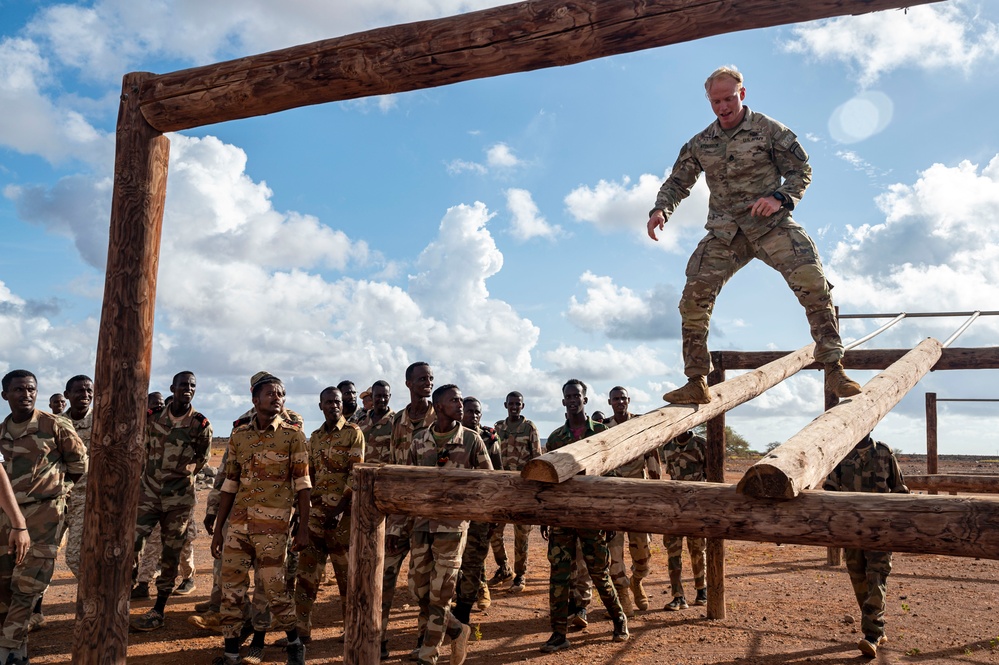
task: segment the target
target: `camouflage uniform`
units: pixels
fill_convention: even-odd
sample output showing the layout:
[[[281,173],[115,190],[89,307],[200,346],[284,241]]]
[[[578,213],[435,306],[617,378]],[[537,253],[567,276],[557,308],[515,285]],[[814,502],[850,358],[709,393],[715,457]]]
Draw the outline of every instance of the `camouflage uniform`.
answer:
[[[415,422],[409,417],[408,407],[394,415],[387,463],[396,464],[407,464],[412,443],[418,434],[427,429],[437,420],[432,404],[422,419]],[[400,533],[400,552],[392,554],[386,553],[384,562],[382,604],[382,631],[383,639],[388,626],[389,614],[395,594],[398,576],[402,565],[410,551],[410,540],[411,532],[407,526]]]
[[[471,607],[476,601],[480,588],[484,583],[484,562],[489,550],[491,537],[498,528],[497,524],[485,522],[471,522],[468,528],[466,545],[462,557],[457,593],[458,603]],[[479,434],[486,448],[493,469],[503,469],[502,457],[495,430],[491,428],[479,426]]]
[[[450,613],[450,603],[454,595],[468,528],[468,521],[448,520],[420,517],[390,516],[387,533],[396,537],[411,530],[412,552],[409,573],[409,589],[419,605],[418,630],[423,637],[418,662],[431,665],[437,662],[439,648],[445,635],[454,639],[462,633],[462,623]],[[436,434],[432,428],[425,429],[414,436],[408,458],[409,465],[453,469],[493,469],[485,444],[478,434],[458,423],[453,430],[443,435]],[[438,462],[443,451],[447,451],[448,459],[443,465]]]
[[[649,533],[627,532],[629,552],[632,563],[631,574],[638,582],[647,577],[650,571],[649,563],[651,556],[650,542],[651,538]],[[609,545],[611,559],[610,574],[619,595],[627,593],[630,583],[626,570],[624,559],[624,532],[616,532]],[[642,456],[617,468],[615,472],[618,477],[648,479],[646,469],[648,456]],[[618,424],[614,416],[603,423],[609,428]],[[630,418],[635,416],[628,413]]]
[[[511,423],[508,418],[497,422],[495,426],[496,435],[500,443],[500,450],[504,465],[503,470],[520,472],[527,463],[541,454],[539,433],[533,422],[521,416],[516,422]],[[529,548],[529,536],[533,525],[514,524],[514,575],[525,575]],[[508,568],[508,559],[504,542],[504,533],[506,524],[500,523],[494,531],[491,542],[494,558],[498,566],[502,569]]]
[[[661,447],[662,461],[672,480],[681,481],[706,481],[705,460],[705,439],[688,431],[690,438],[685,442],[679,442],[687,434],[677,437]],[[668,567],[673,598],[685,596],[682,584],[682,536],[664,535],[663,540],[668,552]],[[687,543],[696,590],[706,589],[705,562],[706,540],[702,538],[688,538]]]
[[[150,413],[147,419],[145,469],[140,481],[140,492],[135,534],[135,552],[138,557],[155,525],[160,524],[162,544],[162,572],[156,583],[158,596],[169,596],[174,589],[180,556],[185,544],[193,508],[196,502],[195,477],[205,463],[210,452],[212,430],[208,420],[191,407],[182,417],[174,417],[168,406]],[[151,558],[155,558],[154,553],[146,553]]]
[[[682,147],[671,173],[660,189],[653,210],[662,210],[667,219],[704,171],[710,192],[707,234],[699,243],[686,266],[687,279],[680,302],[685,373],[688,377],[708,375],[711,366],[707,343],[710,319],[715,300],[725,282],[754,258],[759,258],[781,273],[805,310],[815,345],[814,360],[823,363],[837,362],[844,354],[830,291],[816,248],[805,230],[792,220],[790,211],[800,200],[812,178],[808,157],[792,131],[773,119],[745,107],[745,117],[738,127],[725,131],[717,120]],[[754,217],[749,210],[755,201],[778,191],[787,203],[770,217]]]
[[[289,631],[296,627],[295,607],[286,580],[285,567],[289,537],[289,527],[298,492],[310,488],[307,441],[302,430],[303,422],[298,414],[285,409],[263,430],[258,429],[255,416],[238,421],[229,440],[225,478],[221,491],[234,495],[222,557],[221,583],[222,589],[221,625],[224,638],[237,638],[240,632],[245,598],[249,583],[249,571],[254,564],[270,608],[273,629]]]
[[[34,605],[51,580],[63,525],[67,486],[72,484],[67,476],[85,474],[87,470],[88,452],[67,418],[36,410],[28,423],[15,425],[9,416],[0,425],[0,454],[17,503],[25,519],[32,546],[20,564],[15,564],[15,554],[7,548],[12,525],[6,515],[0,516],[0,648],[14,650],[26,647],[29,621]],[[15,438],[12,428],[19,433]]]
[[[68,494],[65,523],[66,539],[65,561],[67,566],[75,577],[79,577],[79,570],[86,496],[86,482],[87,476],[85,473],[71,488]],[[89,455],[89,450],[93,421],[92,407],[87,412],[83,418],[71,420],[73,426]],[[69,412],[65,412],[64,417],[70,417]]]
[[[823,490],[838,491],[880,493],[908,493],[897,461],[891,449],[885,444],[866,437],[844,458],[823,483]],[[887,578],[891,571],[893,553],[846,548],[843,553],[857,601],[862,613],[861,628],[864,636],[875,644],[885,634],[884,623]]]
[[[307,527],[309,531],[309,545],[300,554],[295,593],[296,613],[300,635],[311,635],[311,611],[318,594],[321,575],[325,569],[327,557],[331,559],[341,600],[346,598],[351,514],[349,505],[344,513],[334,518],[333,513],[341,498],[351,494],[351,473],[353,465],[364,462],[365,440],[360,428],[341,417],[331,428],[325,423],[311,434],[309,441],[309,471],[312,484],[310,513]]]
[[[548,544],[548,558],[551,566],[549,595],[551,624],[553,633],[566,634],[570,610],[570,582],[574,560],[577,554],[577,543],[582,552],[589,575],[611,619],[616,623],[626,623],[626,619],[616,590],[609,574],[610,557],[607,545],[606,532],[599,530],[551,527]],[[568,422],[554,431],[547,439],[547,451],[552,451],[576,441]],[[607,429],[605,425],[587,419],[586,428],[580,439],[593,435]]]
[[[136,581],[140,583],[148,583],[161,574],[162,566],[162,547],[161,526],[157,523],[147,539],[142,552],[139,557]],[[197,523],[194,518],[196,505],[192,507],[188,519],[188,526],[178,561],[178,574],[181,579],[192,579],[196,573],[194,554],[194,543],[199,533]]]
[[[393,421],[396,415],[394,411],[390,410],[382,418],[375,422],[368,416],[362,422],[358,424],[365,438],[365,461],[372,463],[393,463],[391,453],[391,443],[393,427]]]

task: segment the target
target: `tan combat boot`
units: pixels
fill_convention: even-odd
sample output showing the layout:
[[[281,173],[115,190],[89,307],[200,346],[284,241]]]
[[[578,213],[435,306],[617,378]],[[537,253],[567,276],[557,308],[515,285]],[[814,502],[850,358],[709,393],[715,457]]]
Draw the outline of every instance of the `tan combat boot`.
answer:
[[[854,396],[860,394],[862,390],[860,385],[847,376],[841,362],[838,361],[825,364],[825,386],[828,391],[832,393],[838,398],[845,398]]]
[[[487,610],[491,605],[491,597],[490,590],[487,584],[483,583],[480,586],[477,597],[476,607],[480,610]]]
[[[677,389],[663,395],[664,401],[674,404],[706,404],[710,403],[712,397],[704,376],[694,376],[689,378],[687,383],[683,386]]]
[[[628,585],[616,588],[621,606],[626,617],[630,618],[634,617],[635,611]]]
[[[634,597],[635,606],[636,606],[638,610],[647,610],[649,606],[649,598],[642,584],[642,579],[632,576],[630,583],[630,588]]]

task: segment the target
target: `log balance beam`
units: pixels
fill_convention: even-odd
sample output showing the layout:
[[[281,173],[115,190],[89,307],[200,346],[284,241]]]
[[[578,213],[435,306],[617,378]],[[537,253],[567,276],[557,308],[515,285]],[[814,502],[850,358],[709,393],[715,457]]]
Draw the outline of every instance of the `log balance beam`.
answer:
[[[911,490],[991,494],[999,493],[999,476],[993,475],[930,474],[922,475],[909,475],[904,478],[906,486]]]

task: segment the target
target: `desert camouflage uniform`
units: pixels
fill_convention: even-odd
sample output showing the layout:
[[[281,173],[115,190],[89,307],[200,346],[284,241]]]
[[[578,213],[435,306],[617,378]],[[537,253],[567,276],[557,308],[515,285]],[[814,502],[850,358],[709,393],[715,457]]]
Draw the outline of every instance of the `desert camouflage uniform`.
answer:
[[[158,596],[169,596],[174,589],[180,556],[186,540],[193,508],[196,502],[195,477],[205,463],[210,452],[212,431],[209,421],[192,407],[181,417],[174,417],[167,406],[151,413],[147,418],[146,433],[146,458],[144,472],[140,481],[140,492],[135,534],[135,552],[137,557],[142,551],[145,541],[158,523],[161,527],[162,551],[162,573],[156,583]],[[147,556],[155,559],[155,554],[147,551]]]
[[[422,420],[415,422],[410,418],[408,407],[396,413],[393,418],[388,464],[407,464],[413,440],[421,432],[429,428],[437,420],[432,404]],[[399,534],[401,547],[399,553],[386,553],[384,562],[382,604],[382,631],[383,639],[388,626],[389,616],[401,567],[410,551],[411,529],[405,528]]]
[[[491,537],[499,526],[494,523],[472,521],[468,526],[466,545],[462,557],[457,592],[458,602],[470,606],[476,602],[479,590],[485,581],[484,562],[489,550]],[[480,426],[478,432],[486,448],[493,469],[503,469],[502,457],[495,430],[492,428]]]
[[[651,538],[649,533],[627,532],[629,552],[632,563],[632,576],[640,581],[647,577],[650,571],[649,563],[651,556],[650,542]],[[617,532],[608,544],[611,558],[610,574],[619,595],[628,591],[630,582],[626,570],[624,559],[624,532]],[[615,471],[616,475],[623,478],[632,478],[647,479],[646,467],[647,461],[654,453],[649,453],[619,467]],[[618,424],[614,416],[603,423],[609,428]],[[629,418],[636,417],[629,413]]]
[[[220,491],[235,494],[222,556],[221,584],[222,590],[221,625],[224,638],[238,638],[242,621],[245,597],[249,584],[249,571],[255,564],[271,613],[271,629],[289,631],[296,627],[295,609],[286,579],[285,561],[287,556],[290,524],[298,492],[310,488],[307,441],[302,430],[303,422],[298,414],[285,409],[263,430],[258,429],[255,416],[237,422],[229,441],[225,479]]]
[[[453,639],[461,635],[462,623],[450,613],[450,603],[454,595],[468,528],[468,521],[418,517],[390,516],[386,532],[395,537],[411,531],[412,551],[409,572],[409,589],[419,605],[418,630],[423,639],[419,652],[418,663],[432,665],[437,662],[439,648],[445,635]],[[452,431],[443,435],[435,434],[431,426],[414,435],[408,458],[409,465],[451,469],[493,469],[486,447],[478,434],[458,423]],[[443,465],[438,464],[439,455],[446,450],[449,458]]]
[[[87,451],[68,419],[36,410],[23,433],[15,439],[8,428],[13,424],[9,416],[0,425],[0,455],[17,503],[25,519],[32,546],[20,564],[15,564],[15,554],[7,548],[12,525],[5,514],[0,514],[0,647],[11,650],[19,649],[27,644],[28,624],[34,605],[51,580],[63,525],[67,485],[72,485],[67,476],[86,474],[88,460]]]
[[[908,493],[897,461],[891,449],[885,444],[866,437],[844,458],[823,483],[823,489],[833,491],[884,493]],[[866,638],[874,638],[874,643],[884,635],[884,621],[887,579],[892,567],[892,553],[857,549],[844,548],[844,556],[857,601],[862,613],[861,628]]]
[[[341,600],[346,598],[351,514],[349,505],[344,513],[334,518],[333,512],[341,498],[351,494],[351,474],[353,465],[364,462],[365,440],[360,428],[341,417],[331,428],[325,423],[311,434],[309,441],[309,471],[312,484],[310,512],[308,526],[310,543],[300,554],[295,591],[296,613],[300,634],[311,635],[311,612],[319,590],[320,578],[326,566],[328,556],[331,560]]]
[[[495,427],[496,435],[500,443],[500,450],[504,464],[503,469],[507,471],[520,471],[532,460],[540,455],[540,440],[536,425],[521,415],[516,422],[512,423],[507,419],[496,422]],[[533,525],[514,524],[514,575],[525,575],[529,548],[529,538]],[[508,559],[504,542],[504,533],[506,524],[500,523],[494,531],[491,542],[495,561],[500,568],[508,569]]]
[[[610,558],[605,531],[600,530],[578,529],[559,527],[551,527],[548,544],[548,558],[551,566],[549,595],[551,626],[553,632],[566,634],[570,610],[570,584],[574,559],[577,555],[577,545],[581,549],[589,575],[611,619],[616,622],[627,622],[617,593],[609,574]],[[547,451],[554,451],[577,440],[573,435],[568,422],[554,431],[547,439]],[[607,429],[605,425],[587,419],[586,428],[580,439],[587,437]]]
[[[365,461],[372,463],[393,463],[391,452],[391,443],[393,427],[393,421],[396,415],[394,411],[390,410],[382,418],[375,422],[368,416],[359,426],[365,438]]]
[[[707,343],[710,319],[715,300],[725,282],[754,258],[759,258],[781,273],[805,310],[815,345],[814,359],[825,364],[840,360],[844,353],[830,291],[816,248],[805,230],[792,219],[790,211],[800,200],[812,178],[808,157],[792,131],[773,119],[745,107],[745,117],[736,129],[724,131],[717,120],[682,147],[671,173],[659,190],[654,209],[662,209],[667,219],[704,171],[710,193],[706,236],[699,242],[686,267],[687,280],[679,304],[686,376],[708,375],[711,366]],[[769,217],[754,217],[749,210],[758,199],[779,191],[789,203]]]
[[[690,437],[684,444],[678,440],[687,434],[676,438],[662,446],[661,451],[663,465],[673,481],[706,481],[705,460],[705,450],[706,442],[704,438],[689,432]],[[668,558],[668,567],[673,597],[685,596],[682,584],[682,547],[683,537],[664,535],[663,540],[667,548]],[[706,589],[705,572],[705,562],[706,540],[702,538],[688,538],[687,543],[696,590]]]
[[[139,557],[136,581],[140,583],[149,583],[160,575],[162,568],[162,547],[161,526],[157,523],[147,539]],[[178,561],[178,574],[181,579],[192,579],[196,573],[194,553],[194,543],[199,533],[198,525],[194,517],[196,506],[191,509],[188,519],[188,526]]]
[[[87,474],[84,474],[71,488],[67,497],[67,502],[65,523],[66,539],[65,561],[67,566],[75,577],[79,577],[79,570],[82,540],[82,534],[85,511]],[[73,426],[89,455],[89,451],[93,422],[93,408],[89,408],[83,419],[71,419]],[[69,410],[61,415],[70,418]]]

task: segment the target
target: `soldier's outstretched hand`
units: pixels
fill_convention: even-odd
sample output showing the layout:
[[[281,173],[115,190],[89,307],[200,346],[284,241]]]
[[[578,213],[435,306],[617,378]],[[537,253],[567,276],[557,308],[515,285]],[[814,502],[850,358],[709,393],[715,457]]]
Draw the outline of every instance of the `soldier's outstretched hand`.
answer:
[[[666,221],[664,213],[662,211],[656,210],[649,218],[647,225],[647,230],[649,237],[655,241],[659,241],[656,235],[656,230],[663,230]]]

